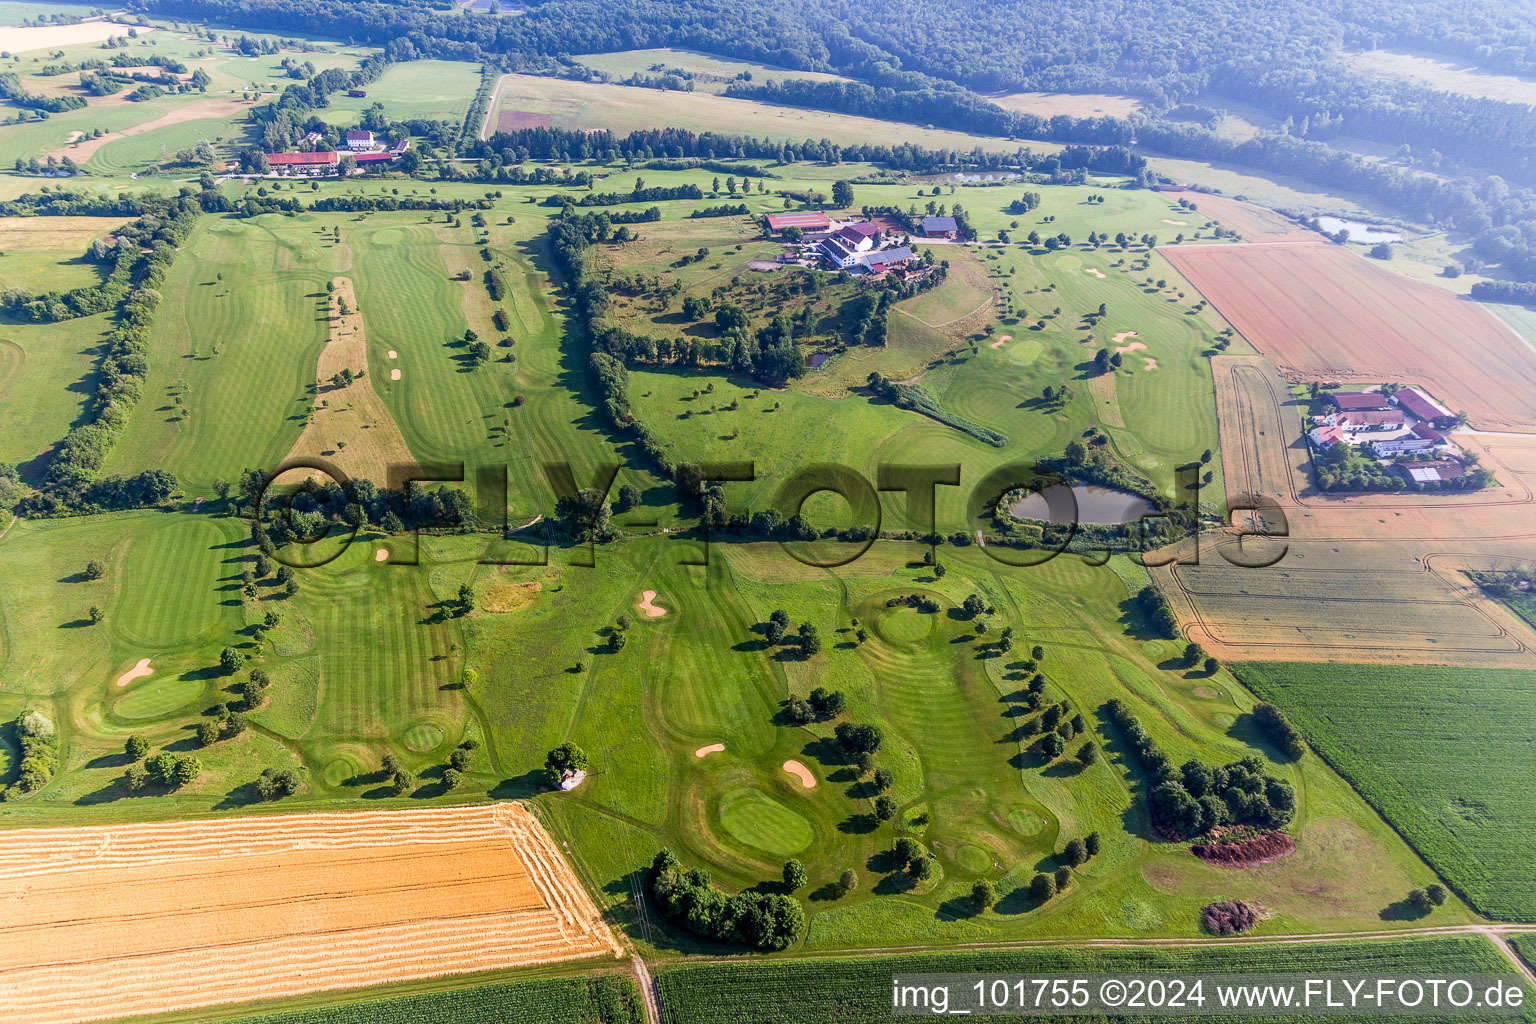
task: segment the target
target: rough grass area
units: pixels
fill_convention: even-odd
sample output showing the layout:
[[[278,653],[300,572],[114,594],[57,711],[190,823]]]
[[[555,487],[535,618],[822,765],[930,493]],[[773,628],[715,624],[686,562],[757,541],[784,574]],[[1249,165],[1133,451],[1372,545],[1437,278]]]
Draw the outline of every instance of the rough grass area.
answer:
[[[1238,675],[1262,697],[1280,706],[1308,739],[1478,910],[1494,918],[1536,921],[1536,859],[1531,842],[1536,823],[1528,782],[1529,738],[1536,726],[1531,695],[1536,692],[1536,673],[1429,666],[1346,666],[1296,663],[1254,663],[1238,667]]]

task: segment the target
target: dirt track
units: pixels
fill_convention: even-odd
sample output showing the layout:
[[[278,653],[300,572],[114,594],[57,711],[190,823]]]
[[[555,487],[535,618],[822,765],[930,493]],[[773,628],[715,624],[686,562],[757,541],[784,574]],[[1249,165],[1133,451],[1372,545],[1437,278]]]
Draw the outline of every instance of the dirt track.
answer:
[[[321,815],[264,816],[213,821],[0,832],[0,901],[8,910],[0,926],[0,990],[14,1019],[40,1024],[172,1011],[228,1002],[619,953],[615,940],[542,827],[520,803],[476,807]]]

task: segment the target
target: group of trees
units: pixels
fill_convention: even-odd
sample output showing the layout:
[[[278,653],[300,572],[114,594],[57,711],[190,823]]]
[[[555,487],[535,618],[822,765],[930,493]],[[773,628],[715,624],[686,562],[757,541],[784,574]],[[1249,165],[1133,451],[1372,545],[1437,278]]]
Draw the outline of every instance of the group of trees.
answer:
[[[20,759],[16,768],[17,776],[13,786],[0,787],[0,801],[23,795],[40,789],[48,784],[58,767],[59,743],[56,726],[50,718],[36,709],[24,709],[14,721],[14,734],[19,747]]]
[[[747,945],[766,950],[783,949],[797,939],[805,925],[805,913],[799,902],[791,896],[777,892],[750,891],[729,895],[715,886],[708,872],[701,869],[686,870],[669,850],[661,850],[655,857],[647,878],[650,894],[667,917],[695,933],[715,941]],[[787,888],[791,880],[803,883],[802,870],[794,873],[786,863],[784,875]]]
[[[922,414],[995,447],[1004,447],[1008,442],[1007,436],[943,408],[932,394],[920,384],[911,384],[890,380],[878,371],[869,373],[866,384],[871,394],[902,408]]]
[[[154,783],[166,788],[179,789],[194,782],[203,774],[204,766],[200,758],[189,755],[179,757],[168,752],[162,752],[145,759],[149,744],[142,737],[133,736],[125,743],[125,751],[130,761],[123,779],[123,784],[129,792],[141,792]]]
[[[1282,828],[1292,820],[1296,807],[1295,789],[1288,782],[1265,774],[1263,761],[1253,755],[1215,769],[1193,758],[1176,768],[1137,720],[1128,705],[1116,697],[1105,705],[1106,714],[1121,732],[1148,777],[1151,787],[1149,802],[1154,827],[1171,838],[1183,840],[1200,835],[1218,826],[1236,824],[1268,829]]]
[[[842,691],[817,687],[812,689],[806,698],[790,698],[785,701],[785,713],[790,722],[801,725],[831,720],[841,715],[846,709],[846,698]]]

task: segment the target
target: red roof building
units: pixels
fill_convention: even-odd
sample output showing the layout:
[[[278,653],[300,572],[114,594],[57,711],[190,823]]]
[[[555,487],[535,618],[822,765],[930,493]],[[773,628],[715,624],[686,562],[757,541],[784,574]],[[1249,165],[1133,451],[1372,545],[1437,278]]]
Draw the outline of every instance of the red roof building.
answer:
[[[805,231],[826,231],[830,226],[829,218],[824,213],[812,211],[800,211],[796,212],[768,214],[766,218],[769,230],[775,234],[791,226]]]
[[[373,162],[388,161],[394,160],[398,157],[398,153],[387,151],[370,151],[351,154],[356,162],[360,164]]]
[[[289,166],[336,166],[339,162],[339,155],[334,151],[307,153],[284,153],[266,154],[269,165],[274,167]]]
[[[1340,392],[1328,396],[1341,412],[1372,411],[1384,411],[1389,409],[1390,405],[1386,396],[1376,392]]]
[[[1448,427],[1455,423],[1456,418],[1430,400],[1415,388],[1402,388],[1394,394],[1393,400],[1399,407],[1415,417],[1441,428]]]

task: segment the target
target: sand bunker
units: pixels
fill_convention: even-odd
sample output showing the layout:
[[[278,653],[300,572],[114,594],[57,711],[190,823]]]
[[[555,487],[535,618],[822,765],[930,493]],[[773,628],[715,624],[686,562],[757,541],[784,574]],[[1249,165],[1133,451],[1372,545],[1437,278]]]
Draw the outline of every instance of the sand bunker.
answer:
[[[1146,345],[1138,341],[1134,341],[1124,346],[1117,346],[1116,351],[1117,354],[1123,354],[1123,353],[1146,349]]]
[[[1134,331],[1128,331],[1115,334],[1113,339],[1114,343],[1118,345],[1126,339],[1131,338],[1138,337],[1138,333]]]
[[[992,343],[989,347],[993,349],[999,348],[1008,342],[1013,340],[1013,336],[1009,334],[1004,334],[999,337],[999,339]]]
[[[816,788],[817,781],[810,771],[802,764],[795,760],[789,760],[783,763],[783,770],[799,778],[803,788],[807,789]]]
[[[1103,280],[1106,276],[1103,272],[1096,268],[1085,268],[1084,272]]]
[[[1187,226],[1188,221],[1180,220],[1165,219],[1163,219],[1163,223],[1176,226]]]
[[[376,562],[385,562],[390,556],[390,551],[386,548],[379,548],[375,553],[374,557]]]
[[[642,598],[638,605],[647,617],[655,618],[667,615],[667,610],[654,604],[653,600],[657,595],[655,590],[647,590],[642,593]]]
[[[120,675],[117,679],[115,685],[119,687],[125,686],[137,679],[151,675],[153,671],[150,658],[142,658],[134,666]]]
[[[695,758],[703,758],[712,753],[722,752],[726,749],[724,743],[715,743],[698,748],[695,752]]]
[[[393,381],[397,381],[401,379],[401,371],[399,368],[391,369],[390,378]]]
[[[1145,370],[1155,370],[1159,368],[1155,358],[1147,357],[1142,357],[1143,359]]]
[[[388,353],[388,358],[392,360],[397,359],[397,350],[390,350]]]

